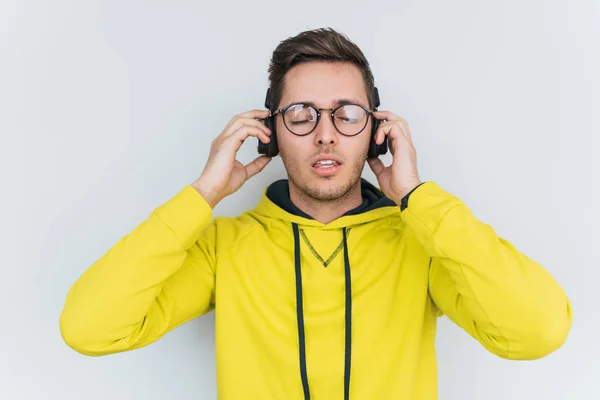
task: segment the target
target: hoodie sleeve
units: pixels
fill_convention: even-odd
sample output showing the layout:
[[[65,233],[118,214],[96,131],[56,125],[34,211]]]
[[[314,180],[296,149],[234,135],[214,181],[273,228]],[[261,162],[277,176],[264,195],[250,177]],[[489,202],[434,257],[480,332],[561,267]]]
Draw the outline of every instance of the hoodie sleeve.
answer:
[[[131,350],[145,346],[157,340],[166,333],[189,320],[206,313],[214,307],[215,261],[215,243],[216,225],[212,221],[212,208],[192,186],[187,186],[167,202],[153,210],[149,217],[121,239],[99,259],[85,271],[69,290],[59,322],[62,338],[71,348],[85,355],[98,356]]]
[[[455,196],[443,191],[435,182],[427,182],[411,194],[408,206],[401,214],[404,221],[430,256],[429,281],[430,296],[438,308],[491,352],[503,358],[512,359],[538,359],[560,348],[566,339],[572,323],[571,305],[564,291],[546,269],[514,247],[510,242],[497,236],[493,228],[475,218],[468,207]]]

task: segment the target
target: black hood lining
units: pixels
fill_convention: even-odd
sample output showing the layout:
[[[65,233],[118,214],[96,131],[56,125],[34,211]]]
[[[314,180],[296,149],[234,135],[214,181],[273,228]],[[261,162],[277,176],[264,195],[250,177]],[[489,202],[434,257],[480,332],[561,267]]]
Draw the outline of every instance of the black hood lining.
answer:
[[[359,206],[346,212],[343,216],[356,215],[364,213],[378,208],[392,206],[398,206],[392,200],[386,197],[383,193],[367,180],[361,177],[361,190],[363,201]],[[314,220],[314,218],[302,211],[291,201],[289,191],[289,181],[285,178],[272,183],[267,189],[266,196],[275,204],[287,212],[296,216],[300,216],[307,219]]]

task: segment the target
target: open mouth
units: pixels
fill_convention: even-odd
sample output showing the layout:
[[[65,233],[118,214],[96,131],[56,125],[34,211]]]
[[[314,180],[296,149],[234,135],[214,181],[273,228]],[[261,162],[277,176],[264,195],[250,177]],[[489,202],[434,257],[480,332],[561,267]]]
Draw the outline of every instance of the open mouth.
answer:
[[[342,164],[334,160],[321,160],[313,164],[313,169],[317,174],[325,176],[332,175],[338,172],[341,168]]]

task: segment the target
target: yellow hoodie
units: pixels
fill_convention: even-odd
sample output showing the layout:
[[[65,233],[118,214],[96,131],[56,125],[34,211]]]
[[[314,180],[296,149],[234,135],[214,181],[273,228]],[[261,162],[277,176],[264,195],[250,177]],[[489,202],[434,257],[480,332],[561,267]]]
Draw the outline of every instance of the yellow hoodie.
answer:
[[[150,344],[183,323],[215,309],[216,328],[217,380],[219,399],[227,400],[437,399],[437,376],[435,351],[436,319],[444,314],[493,353],[507,359],[537,359],[555,350],[565,342],[572,323],[570,303],[564,291],[544,268],[498,236],[492,228],[476,219],[466,205],[433,182],[426,182],[413,191],[407,207],[396,205],[371,184],[362,180],[364,205],[325,225],[300,212],[289,200],[287,181],[277,181],[264,191],[258,206],[234,218],[212,217],[212,209],[191,185],[154,210],[151,215],[85,271],[69,291],[59,324],[65,343],[82,354],[97,356],[136,349]]]

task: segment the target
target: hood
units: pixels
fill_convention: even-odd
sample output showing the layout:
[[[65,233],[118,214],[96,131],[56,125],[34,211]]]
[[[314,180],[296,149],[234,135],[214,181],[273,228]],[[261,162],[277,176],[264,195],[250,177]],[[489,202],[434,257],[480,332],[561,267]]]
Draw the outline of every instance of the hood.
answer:
[[[260,201],[254,210],[255,215],[259,215],[269,221],[282,221],[292,229],[294,240],[294,255],[293,266],[295,274],[296,307],[300,376],[305,400],[310,400],[311,394],[307,371],[306,346],[303,306],[302,267],[300,248],[301,238],[308,241],[303,232],[303,227],[315,227],[320,229],[339,230],[341,243],[338,247],[338,251],[343,249],[345,288],[345,327],[344,346],[345,350],[344,369],[344,400],[349,400],[350,377],[352,346],[352,304],[353,296],[352,289],[351,266],[347,243],[347,236],[353,225],[360,225],[378,220],[400,212],[400,207],[386,196],[377,188],[365,179],[361,179],[362,203],[335,220],[327,224],[317,221],[301,210],[291,201],[289,193],[289,183],[286,178],[273,183],[266,188]],[[328,263],[326,261],[323,268],[327,268]],[[336,250],[332,257],[338,255]],[[292,259],[289,266],[292,268]]]
[[[264,217],[277,219],[289,223],[328,229],[337,229],[365,223],[380,219],[399,212],[399,206],[384,195],[382,191],[365,179],[361,177],[361,190],[363,201],[359,206],[347,212],[342,216],[327,224],[323,224],[301,210],[291,201],[289,191],[289,182],[286,178],[274,182],[265,189],[262,197],[254,210],[254,212]]]

